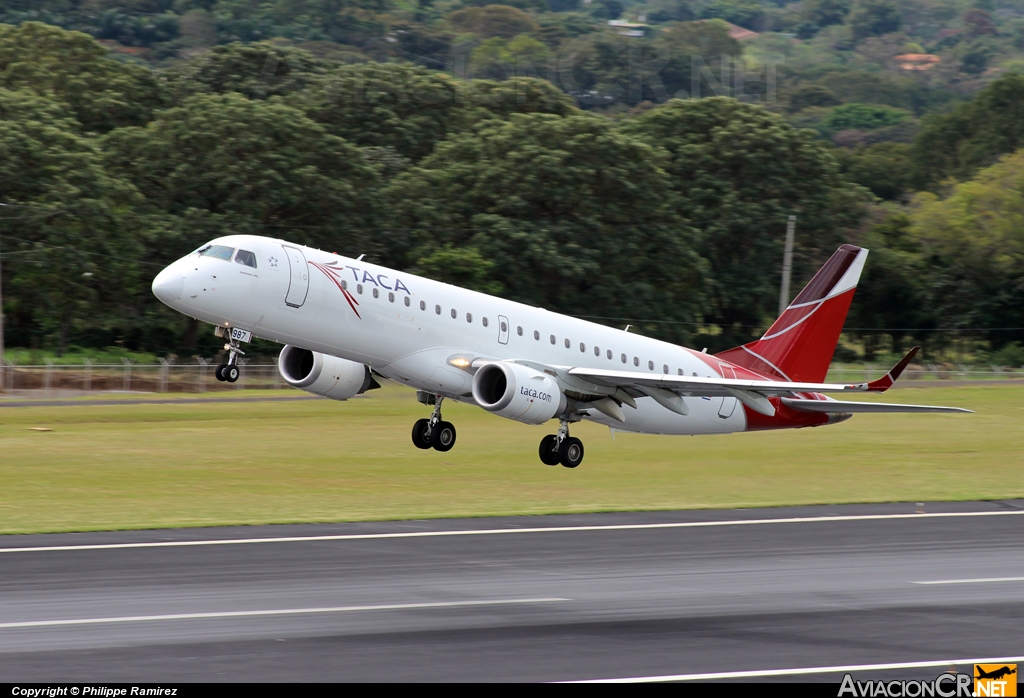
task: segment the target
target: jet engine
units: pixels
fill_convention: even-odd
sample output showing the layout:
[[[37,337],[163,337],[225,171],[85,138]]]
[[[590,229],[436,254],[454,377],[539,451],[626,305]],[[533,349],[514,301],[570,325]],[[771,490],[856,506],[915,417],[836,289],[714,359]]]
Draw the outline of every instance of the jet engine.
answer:
[[[473,379],[472,394],[476,402],[483,408],[501,416],[528,424],[539,425],[564,412],[566,407],[566,399],[554,378],[546,374],[519,364],[503,362],[497,362],[484,365],[478,369]]]
[[[287,344],[281,351],[278,363],[279,373],[289,385],[317,395],[337,400],[345,400],[371,389],[381,387],[373,378],[368,366],[329,355],[304,349]]]

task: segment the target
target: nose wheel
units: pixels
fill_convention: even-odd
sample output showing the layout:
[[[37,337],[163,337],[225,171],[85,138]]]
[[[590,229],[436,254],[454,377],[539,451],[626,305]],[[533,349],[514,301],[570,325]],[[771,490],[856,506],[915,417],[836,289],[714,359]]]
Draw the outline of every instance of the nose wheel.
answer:
[[[540,459],[545,465],[554,466],[560,464],[567,468],[576,468],[582,462],[584,455],[584,449],[582,440],[568,435],[568,424],[567,420],[562,420],[558,434],[545,436],[540,443],[539,453]]]
[[[431,418],[417,420],[414,424],[412,432],[412,441],[416,447],[424,450],[432,448],[441,452],[447,452],[454,447],[457,435],[454,425],[449,422],[443,421],[441,414],[441,403],[443,398],[439,396],[428,396],[434,399],[434,409]]]
[[[237,359],[239,355],[244,356],[244,352],[240,349],[238,340],[230,339],[228,343],[224,345],[224,349],[229,352],[228,362],[219,364],[215,370],[215,376],[218,381],[233,383],[239,379],[240,375],[240,368],[237,364]]]

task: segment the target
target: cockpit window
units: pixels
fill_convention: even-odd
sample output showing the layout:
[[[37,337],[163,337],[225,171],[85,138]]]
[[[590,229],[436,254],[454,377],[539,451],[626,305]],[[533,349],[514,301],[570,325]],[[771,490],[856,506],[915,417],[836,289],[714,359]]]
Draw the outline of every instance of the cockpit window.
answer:
[[[239,249],[236,254],[235,258],[235,262],[241,264],[254,268],[256,268],[257,264],[255,254],[249,251]]]
[[[221,259],[228,261],[230,261],[235,248],[219,245],[210,245],[197,251],[199,255]]]

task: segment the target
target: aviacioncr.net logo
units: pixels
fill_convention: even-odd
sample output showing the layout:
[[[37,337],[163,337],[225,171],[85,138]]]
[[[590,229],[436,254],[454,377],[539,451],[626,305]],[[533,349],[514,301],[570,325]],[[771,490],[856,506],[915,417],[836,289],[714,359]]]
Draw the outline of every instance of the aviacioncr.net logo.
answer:
[[[972,698],[972,675],[944,673],[932,680],[899,680],[883,681],[879,680],[855,681],[850,674],[845,674],[837,697],[850,696],[856,698]]]

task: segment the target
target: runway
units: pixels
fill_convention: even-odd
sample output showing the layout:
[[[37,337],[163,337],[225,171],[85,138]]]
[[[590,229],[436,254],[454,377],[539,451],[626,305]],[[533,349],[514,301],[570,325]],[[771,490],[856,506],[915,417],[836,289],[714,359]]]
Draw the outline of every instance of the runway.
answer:
[[[856,678],[933,678],[953,661],[1024,656],[1019,626],[1024,610],[1024,500],[933,504],[896,504],[281,526],[0,537],[0,676],[10,682],[353,681],[536,681],[709,679],[835,681],[852,665]]]

